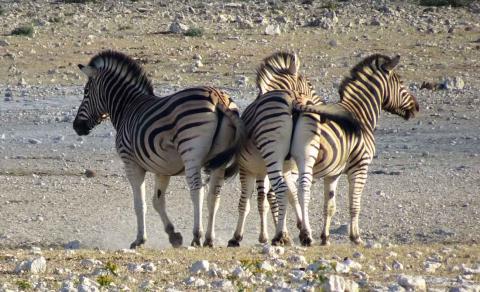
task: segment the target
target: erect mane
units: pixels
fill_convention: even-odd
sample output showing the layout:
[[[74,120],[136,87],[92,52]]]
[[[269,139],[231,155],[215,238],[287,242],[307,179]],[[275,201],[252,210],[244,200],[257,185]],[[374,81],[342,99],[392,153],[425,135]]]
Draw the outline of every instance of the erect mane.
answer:
[[[288,77],[296,79],[298,75],[299,63],[298,58],[294,54],[286,52],[276,52],[263,60],[257,70],[257,74],[256,83],[261,93],[268,91],[268,87],[271,87],[270,90],[275,89],[281,89],[275,83],[276,78],[281,77]]]
[[[365,67],[370,67],[373,71],[381,69],[381,65],[391,61],[391,58],[388,56],[380,54],[374,54],[365,58],[356,65],[350,70],[350,75],[345,77],[342,81],[340,85],[339,90],[340,100],[344,99],[343,98],[343,93],[347,85],[358,77],[358,73],[364,71]]]
[[[126,72],[132,75],[139,87],[144,90],[148,94],[153,95],[153,86],[151,82],[143,68],[132,58],[120,52],[115,51],[111,50],[106,50],[99,53],[93,57],[90,61],[88,65],[93,67],[97,69],[101,69],[108,70],[115,69],[119,66],[122,66],[123,70],[121,71]]]

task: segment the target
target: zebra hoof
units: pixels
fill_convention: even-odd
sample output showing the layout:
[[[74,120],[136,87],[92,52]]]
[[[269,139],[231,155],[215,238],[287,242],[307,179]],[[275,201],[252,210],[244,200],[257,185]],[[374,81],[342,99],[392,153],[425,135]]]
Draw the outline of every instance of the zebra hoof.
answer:
[[[327,236],[323,233],[322,232],[321,239],[321,245],[324,246],[328,246],[330,245],[329,236]]]
[[[312,237],[310,236],[310,232],[303,230],[300,232],[299,239],[302,246],[306,246],[308,247],[312,245],[313,241]]]
[[[354,237],[356,236],[350,236],[350,238],[351,242],[355,244],[356,245],[363,245],[364,243],[362,239],[358,236]]]
[[[259,243],[264,244],[268,242],[268,240],[267,236],[263,235],[260,235],[258,241],[259,239]]]
[[[203,244],[203,247],[208,247],[213,248],[213,246],[214,248],[213,239],[206,238]]]
[[[131,249],[135,249],[140,247],[144,245],[146,241],[146,239],[142,238],[143,239],[138,239],[131,243],[130,248]]]
[[[193,239],[191,243],[191,246],[194,247],[202,247],[200,240],[201,239]]]
[[[290,246],[292,245],[292,241],[287,232],[281,232],[272,239],[272,245],[277,246]]]
[[[240,243],[239,241],[235,239],[232,239],[228,241],[228,243],[227,247],[240,247]]]
[[[169,241],[174,248],[178,248],[178,247],[182,246],[183,242],[183,238],[180,232],[173,232],[169,234]]]

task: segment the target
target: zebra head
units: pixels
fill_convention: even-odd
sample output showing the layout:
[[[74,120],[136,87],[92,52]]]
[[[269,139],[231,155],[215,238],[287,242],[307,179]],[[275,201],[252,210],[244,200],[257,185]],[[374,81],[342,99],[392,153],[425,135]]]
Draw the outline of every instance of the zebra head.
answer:
[[[400,60],[400,56],[398,55],[393,58],[385,61],[386,62],[379,67],[384,71],[387,84],[382,106],[383,109],[389,112],[400,116],[407,120],[415,115],[419,110],[419,105],[415,96],[410,93],[403,84],[398,74],[393,70],[398,64]]]
[[[100,92],[98,89],[98,69],[90,65],[83,65],[79,64],[78,66],[81,71],[87,75],[88,79],[84,89],[84,97],[78,111],[73,123],[73,127],[77,134],[81,136],[84,135],[88,135],[93,128],[107,118],[109,116],[106,112],[105,106],[100,97]]]

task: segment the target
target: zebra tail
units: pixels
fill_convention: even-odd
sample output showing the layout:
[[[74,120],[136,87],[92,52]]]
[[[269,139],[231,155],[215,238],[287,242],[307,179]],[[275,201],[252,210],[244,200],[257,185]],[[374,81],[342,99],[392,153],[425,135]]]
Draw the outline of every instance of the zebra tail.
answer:
[[[323,122],[327,119],[335,122],[339,124],[342,128],[348,132],[358,135],[361,130],[361,125],[351,112],[346,109],[338,104],[325,104],[309,105],[301,104],[297,102],[292,102],[293,109],[302,112],[315,113],[321,115],[321,121]]]
[[[244,143],[246,139],[246,131],[242,120],[237,112],[232,111],[224,106],[225,105],[218,103],[217,108],[235,125],[235,136],[231,146],[227,149],[219,153],[215,156],[206,162],[204,166],[206,171],[209,172],[213,170],[224,166],[231,162],[229,166],[225,170],[225,179],[231,178],[237,174],[239,170],[239,154],[240,150]]]

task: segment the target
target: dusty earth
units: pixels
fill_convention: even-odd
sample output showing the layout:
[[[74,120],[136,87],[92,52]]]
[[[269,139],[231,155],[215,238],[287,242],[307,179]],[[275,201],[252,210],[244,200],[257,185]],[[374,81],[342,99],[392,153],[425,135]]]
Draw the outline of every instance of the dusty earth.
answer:
[[[240,1],[236,3],[183,1],[175,4],[165,1],[102,1],[84,4],[20,1],[1,5],[0,28],[0,138],[0,247],[14,249],[33,246],[60,247],[73,240],[80,240],[82,248],[120,249],[128,247],[135,236],[136,228],[131,191],[114,148],[114,130],[108,122],[97,127],[90,136],[79,138],[72,129],[72,122],[81,100],[85,79],[75,64],[85,63],[100,50],[110,48],[122,51],[139,60],[151,75],[158,96],[192,85],[209,84],[225,89],[243,109],[256,95],[254,80],[255,69],[263,57],[279,49],[297,52],[302,63],[301,70],[311,79],[318,93],[330,101],[338,100],[336,88],[351,67],[371,53],[398,54],[403,56],[399,72],[420,103],[421,113],[414,120],[406,121],[389,114],[383,114],[376,132],[377,154],[369,170],[369,178],[363,194],[360,226],[364,239],[386,244],[445,245],[458,244],[478,246],[480,239],[480,81],[480,18],[477,4],[461,8],[439,7],[428,8],[414,4],[394,1],[378,4],[365,1],[300,3],[276,1],[262,2]],[[184,243],[190,243],[193,209],[184,179],[179,176],[171,182],[167,197],[168,210],[176,227],[184,236]],[[238,178],[224,185],[217,223],[217,245],[224,246],[233,233],[237,217],[237,204],[240,193]],[[346,225],[349,219],[346,194],[346,180],[341,180],[332,231],[333,245],[347,243]],[[157,249],[169,246],[161,223],[149,201],[147,221],[148,241],[145,247]],[[314,185],[310,212],[314,238],[319,239],[323,200],[322,181]],[[256,204],[253,199],[252,211],[247,221],[244,245],[255,244],[258,234]],[[423,81],[438,83],[457,77],[466,85],[447,90],[419,90]],[[188,26],[203,29],[203,36],[191,37],[168,32],[174,18]],[[31,37],[10,35],[13,28],[33,23],[34,33]],[[280,35],[265,35],[267,25],[279,26]],[[152,193],[152,176],[147,177],[147,193]],[[297,237],[294,221],[290,220],[289,230]],[[92,179],[84,176],[87,169],[97,173]]]

